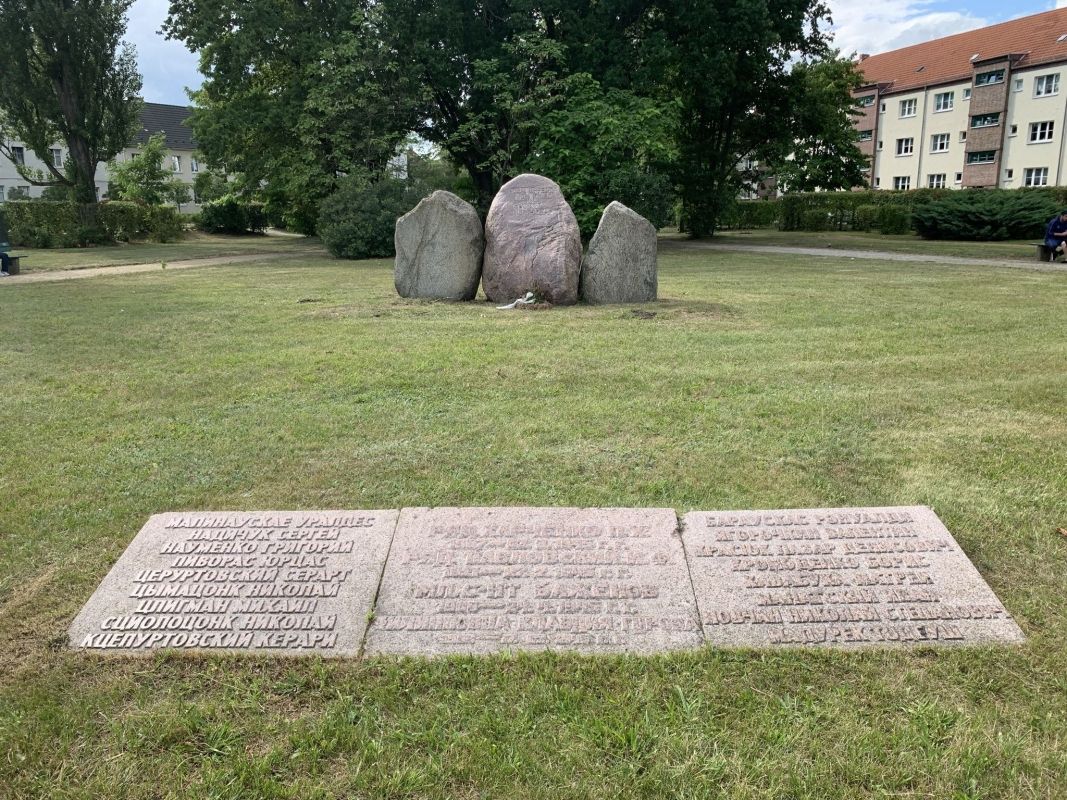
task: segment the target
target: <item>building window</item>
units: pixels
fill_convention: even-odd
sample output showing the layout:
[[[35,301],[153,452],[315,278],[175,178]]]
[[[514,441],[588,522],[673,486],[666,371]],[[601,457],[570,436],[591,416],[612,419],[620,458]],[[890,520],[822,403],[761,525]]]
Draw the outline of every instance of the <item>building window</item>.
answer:
[[[931,153],[937,153],[946,152],[949,150],[950,140],[950,135],[947,133],[942,133],[938,134],[934,134],[931,138]]]
[[[882,140],[879,140],[877,146],[877,150],[882,152],[883,148],[883,144],[884,144]]]
[[[979,164],[994,163],[996,156],[996,151],[976,151],[967,154],[967,164]]]
[[[943,173],[938,174],[932,174],[928,175],[928,182],[927,184],[928,188],[937,189],[941,189],[946,187],[947,174]]]
[[[917,109],[917,100],[914,98],[900,101],[900,118],[913,117],[916,115]]]
[[[880,112],[883,113],[886,111],[886,104],[884,101],[880,103]]]
[[[193,173],[198,173],[199,169],[199,164],[198,159],[194,157],[190,157],[190,171]]]
[[[963,100],[967,101],[971,98],[972,94],[972,89],[968,87],[963,90]]]
[[[971,128],[981,128],[999,125],[1000,114],[997,112],[995,113],[991,113],[979,115],[975,115],[971,117]]]
[[[912,137],[896,139],[896,156],[903,156],[912,155],[914,151],[914,138]]]
[[[934,112],[944,112],[953,110],[954,106],[954,92],[937,93],[934,97]]]
[[[961,142],[965,142],[967,137],[967,135],[966,131],[960,131],[959,140]]]
[[[954,184],[962,184],[963,173],[961,172],[956,172],[954,178]]]
[[[875,99],[874,95],[868,95],[857,98],[857,104],[860,108],[864,108],[869,107],[873,105]]]
[[[1054,95],[1058,94],[1059,80],[1059,73],[1039,76],[1035,79],[1034,97],[1038,97]]]
[[[181,156],[176,155],[172,157],[172,168],[173,172],[178,173],[182,172],[181,160]]]
[[[873,137],[873,131],[869,130],[859,131],[858,136],[858,141],[863,142],[871,141]]]
[[[1018,92],[1022,91],[1023,87],[1023,82],[1024,82],[1022,78],[1015,78],[1013,84],[1013,91]]]
[[[1052,141],[1054,124],[1051,120],[1046,122],[1041,122],[1031,123],[1029,129],[1029,142],[1034,143]]]
[[[5,187],[2,185],[0,185],[0,203],[1,203],[5,202],[6,196],[5,191]]]
[[[1005,78],[1005,69],[1000,69],[975,74],[974,86],[982,86],[1003,83]]]
[[[1016,136],[1018,131],[1018,125],[1014,124],[1010,126],[1009,135],[1010,136]]]
[[[1048,167],[1042,167],[1038,168],[1026,168],[1024,171],[1024,186],[1031,187],[1044,186],[1048,186]]]
[[[11,151],[14,164],[21,166],[25,165],[25,151],[23,147],[19,146],[12,146]]]
[[[894,178],[894,190],[903,191],[910,189],[910,176],[898,176]]]
[[[876,177],[874,182],[875,188],[881,187],[880,186],[880,178]]]
[[[53,148],[50,151],[51,158],[54,165],[57,169],[62,169],[63,165],[63,154],[61,149]]]
[[[1013,180],[1013,169],[1006,169],[1005,172],[1005,181],[1009,181]]]

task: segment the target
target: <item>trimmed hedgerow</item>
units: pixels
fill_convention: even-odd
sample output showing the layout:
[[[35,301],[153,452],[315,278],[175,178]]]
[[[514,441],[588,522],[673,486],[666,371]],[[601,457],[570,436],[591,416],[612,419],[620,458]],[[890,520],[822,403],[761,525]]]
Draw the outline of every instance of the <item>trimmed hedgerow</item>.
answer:
[[[963,190],[916,208],[913,215],[915,229],[923,238],[936,239],[992,241],[1011,239],[1036,238],[1042,236],[1049,219],[1061,210],[1062,204],[1050,193],[1014,191]]]
[[[232,195],[228,195],[203,205],[200,212],[198,226],[203,231],[213,233],[240,234],[262,232],[267,226],[267,219],[262,203],[248,201]]]
[[[39,248],[74,247],[123,241],[151,239],[162,242],[175,240],[183,234],[180,217],[176,209],[169,207],[150,207],[128,202],[113,201],[82,205],[65,202],[40,200],[6,202],[4,206],[9,226],[10,242],[15,246]]]

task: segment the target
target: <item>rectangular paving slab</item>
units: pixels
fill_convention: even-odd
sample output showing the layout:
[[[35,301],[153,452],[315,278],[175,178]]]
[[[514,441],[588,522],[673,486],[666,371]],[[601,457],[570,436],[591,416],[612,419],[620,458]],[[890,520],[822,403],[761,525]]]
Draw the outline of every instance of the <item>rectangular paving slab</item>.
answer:
[[[358,655],[398,515],[396,510],[376,511],[295,511],[166,513],[154,516],[143,527],[70,627],[70,646],[90,650],[134,653],[166,648],[351,656]]]
[[[1024,635],[934,512],[925,506],[908,507],[712,512],[693,512],[684,516],[683,537],[707,642],[718,647],[815,646],[854,647],[932,644],[957,645],[1023,641]]]
[[[700,647],[702,638],[674,510],[668,509],[474,508],[405,508],[401,513],[365,652],[424,655],[546,649],[585,652],[651,652]]]

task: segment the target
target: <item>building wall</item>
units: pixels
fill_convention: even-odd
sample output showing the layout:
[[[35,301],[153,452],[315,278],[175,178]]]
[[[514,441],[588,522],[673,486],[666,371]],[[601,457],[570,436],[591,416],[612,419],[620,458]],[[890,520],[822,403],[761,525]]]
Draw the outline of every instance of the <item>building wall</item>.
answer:
[[[892,190],[895,178],[909,178],[910,189],[931,186],[931,177],[943,175],[945,188],[984,187],[1018,188],[1025,186],[1027,170],[1047,170],[1047,185],[1067,185],[1067,63],[1030,67],[1014,71],[1007,58],[975,64],[971,80],[894,94],[881,93],[874,108],[862,110],[855,123],[858,132],[875,128],[872,144],[859,143],[860,150],[873,155],[872,173],[874,188]],[[973,86],[973,74],[996,69],[1005,69],[1005,82],[988,86]],[[1038,77],[1059,74],[1059,89],[1052,94],[1035,95]],[[1045,141],[1031,141],[1031,124],[1052,122],[1052,139]],[[999,125],[972,128],[972,117],[989,113],[1000,113]],[[993,163],[968,164],[968,153],[995,151]],[[950,110],[935,111],[936,96],[952,92],[953,100]],[[914,146],[911,155],[897,155],[897,139],[913,138]],[[916,100],[915,117],[900,117],[901,101]],[[934,152],[934,136],[949,134],[948,151]],[[877,91],[871,86],[856,92],[857,98]]]
[[[14,164],[0,156],[0,186],[3,190],[0,202],[7,201],[10,188],[27,187],[30,197],[35,198],[42,196],[45,187],[32,187],[19,175]],[[170,167],[175,157],[180,158],[180,170],[175,172],[176,176],[191,187],[196,176],[197,172],[193,170],[194,165],[203,170],[203,165],[196,164],[194,150],[167,150],[165,165]],[[95,176],[98,195],[102,199],[108,190],[109,174],[106,164],[99,164]],[[32,169],[44,169],[44,165],[29,148],[25,148],[25,164]],[[128,147],[115,157],[117,161],[128,161],[139,149],[135,147]],[[191,202],[182,206],[183,211],[195,211],[200,207]],[[63,159],[67,157],[65,147],[58,144],[54,147],[63,151]],[[19,142],[12,142],[13,145],[21,146]]]

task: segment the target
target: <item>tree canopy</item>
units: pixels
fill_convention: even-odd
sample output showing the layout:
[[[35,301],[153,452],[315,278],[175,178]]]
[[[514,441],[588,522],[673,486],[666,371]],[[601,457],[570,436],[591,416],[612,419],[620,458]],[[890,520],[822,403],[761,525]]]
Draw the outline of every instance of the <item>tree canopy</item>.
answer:
[[[39,172],[18,164],[19,173],[28,183],[41,186],[58,185],[71,186],[75,199],[83,203],[96,200],[95,175],[97,164],[110,160],[128,144],[138,126],[140,80],[133,47],[121,41],[126,29],[126,13],[134,0],[0,0],[0,43],[8,56],[0,60],[0,153],[17,162],[6,141],[11,138],[26,143],[46,166]],[[56,162],[51,153],[54,143],[65,142],[69,155],[69,170]]]
[[[500,184],[522,171],[535,169],[560,182],[585,218],[614,198],[662,219],[680,198],[686,228],[696,236],[708,235],[745,180],[738,166],[746,158],[768,159],[797,137],[794,125],[816,119],[799,113],[800,93],[790,65],[821,59],[827,52],[828,8],[819,0],[375,0],[278,3],[274,0],[172,0],[166,31],[199,52],[205,80],[191,124],[206,158],[236,176],[236,186],[260,194],[310,225],[319,202],[345,182],[373,183],[387,177],[389,160],[411,132],[434,145],[469,174],[474,199],[484,212]]]

